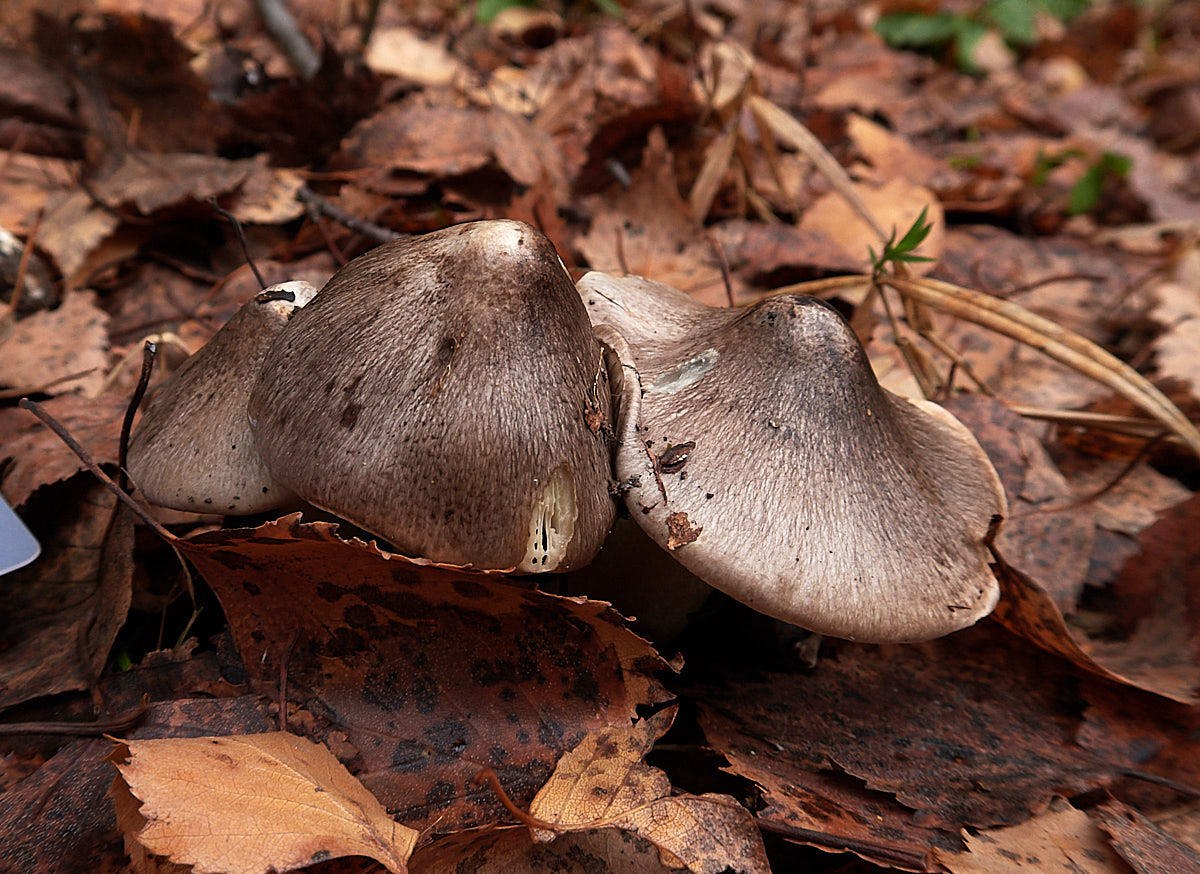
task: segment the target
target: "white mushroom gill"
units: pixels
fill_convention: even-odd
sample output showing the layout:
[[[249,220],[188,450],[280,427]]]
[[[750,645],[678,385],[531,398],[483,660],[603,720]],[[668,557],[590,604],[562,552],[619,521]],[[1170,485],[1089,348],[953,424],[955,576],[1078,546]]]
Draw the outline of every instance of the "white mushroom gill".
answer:
[[[554,570],[562,560],[574,534],[578,511],[574,480],[567,465],[560,465],[552,474],[540,499],[535,504],[531,518],[529,543],[526,554],[517,569],[522,572],[546,572]]]

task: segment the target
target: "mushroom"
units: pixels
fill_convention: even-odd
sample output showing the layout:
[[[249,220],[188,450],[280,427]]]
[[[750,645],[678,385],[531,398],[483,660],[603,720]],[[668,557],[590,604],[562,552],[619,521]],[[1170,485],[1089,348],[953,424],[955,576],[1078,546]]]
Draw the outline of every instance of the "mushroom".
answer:
[[[609,391],[603,355],[572,282],[550,241],[532,227],[515,221],[481,221],[386,244],[346,264],[294,320],[269,353],[250,399],[249,414],[259,452],[272,476],[307,501],[384,538],[403,551],[443,563],[528,572],[572,569],[587,562],[598,550],[613,520],[616,508],[610,496]]]
[[[1007,508],[999,479],[981,448],[964,426],[935,403],[905,400],[881,388],[856,337],[835,310],[814,298],[778,295],[749,308],[721,309],[703,306],[673,288],[638,277],[615,277],[593,272],[581,279],[578,288],[597,331],[623,364],[615,469],[630,513],[656,542],[704,581],[764,613],[826,635],[871,642],[911,642],[940,636],[971,625],[993,609],[999,589],[989,567],[985,538]]]
[[[129,445],[129,475],[151,503],[182,510],[233,515],[251,514],[271,509],[294,499],[289,491],[275,483],[258,457],[246,417],[247,400],[264,357],[293,314],[316,296],[317,290],[305,281],[291,281],[268,287],[245,304],[201,349],[185,361],[173,378],[150,401]]]

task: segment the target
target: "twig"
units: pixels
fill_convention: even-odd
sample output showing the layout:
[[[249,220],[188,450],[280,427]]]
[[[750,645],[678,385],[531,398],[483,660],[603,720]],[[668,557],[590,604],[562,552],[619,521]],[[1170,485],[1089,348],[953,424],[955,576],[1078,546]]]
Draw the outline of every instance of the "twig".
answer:
[[[731,309],[736,306],[734,293],[729,266],[723,248],[710,232],[705,232],[705,238],[717,259],[721,274],[728,305]]]
[[[366,16],[363,22],[360,38],[360,50],[365,52],[372,36],[378,20],[378,15],[382,0],[369,0]]]
[[[11,318],[15,318],[22,294],[29,261],[32,255],[34,245],[41,226],[44,215],[44,209],[39,209],[36,215],[33,226],[25,241],[19,261],[8,308],[8,314]]]
[[[0,736],[45,735],[90,736],[126,731],[139,723],[149,709],[148,700],[144,698],[139,705],[126,713],[105,719],[89,722],[53,721],[37,721],[18,723],[0,724]]]
[[[54,387],[73,380],[81,378],[94,372],[99,368],[94,367],[64,375],[36,385],[13,388],[0,391],[0,399],[12,399],[34,394],[41,394]]]
[[[535,817],[518,807],[511,799],[500,783],[496,774],[491,768],[484,768],[475,777],[475,783],[489,785],[507,811],[530,829],[539,829],[557,833],[562,830],[562,826]]]
[[[320,57],[301,31],[297,22],[287,7],[285,0],[253,0],[267,31],[287,57],[292,67],[301,78],[307,80],[314,77],[320,66]]]
[[[87,450],[82,447],[60,422],[47,412],[37,403],[27,398],[22,398],[17,405],[32,413],[58,436],[84,464],[91,473],[155,532],[172,546],[179,539],[166,529],[102,470]]]
[[[158,349],[157,343],[152,340],[146,340],[143,347],[143,361],[138,383],[126,409],[121,429],[119,445],[119,476],[118,483],[123,491],[129,492],[129,480],[127,471],[128,447],[133,419],[141,403],[150,379]]]
[[[235,231],[245,259],[259,284],[261,289],[265,289],[267,285],[263,276],[250,254],[248,242],[240,221],[231,213],[220,206],[215,197],[211,197],[208,202],[221,216],[231,223]]]
[[[1178,793],[1194,798],[1200,798],[1200,788],[1178,782],[1166,777],[1151,773],[1134,769],[1122,768],[1117,771],[1125,777],[1169,788]]]
[[[314,208],[327,217],[362,235],[379,243],[387,243],[407,236],[353,215],[317,194],[305,185],[296,192],[297,199]]]
[[[927,870],[927,860],[923,854],[872,841],[839,836],[786,824],[756,816],[754,821],[761,831],[777,834],[795,841],[830,849],[847,851],[917,870]]]

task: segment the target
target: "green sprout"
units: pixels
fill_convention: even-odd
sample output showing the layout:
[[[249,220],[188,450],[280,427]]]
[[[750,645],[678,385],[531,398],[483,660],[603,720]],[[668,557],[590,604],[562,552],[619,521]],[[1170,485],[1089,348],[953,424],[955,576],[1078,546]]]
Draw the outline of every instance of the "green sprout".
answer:
[[[908,230],[900,240],[896,240],[897,230],[894,226],[892,232],[882,251],[877,254],[872,246],[868,248],[872,264],[872,274],[877,275],[883,272],[889,263],[899,264],[905,263],[929,262],[936,259],[925,256],[914,254],[914,252],[928,236],[932,229],[932,224],[926,221],[928,208],[925,207]]]

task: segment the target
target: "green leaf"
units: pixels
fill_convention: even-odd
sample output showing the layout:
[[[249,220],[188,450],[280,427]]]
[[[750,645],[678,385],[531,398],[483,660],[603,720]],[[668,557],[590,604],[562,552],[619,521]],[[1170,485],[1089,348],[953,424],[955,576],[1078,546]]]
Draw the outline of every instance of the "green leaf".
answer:
[[[475,8],[475,16],[478,22],[486,24],[490,22],[502,11],[508,8],[519,6],[533,6],[532,0],[477,0]]]
[[[1037,41],[1036,20],[1037,4],[1028,0],[991,0],[985,10],[985,16],[998,30],[1007,41],[1020,45],[1032,45]]]
[[[875,26],[876,32],[890,45],[897,47],[912,47],[923,48],[934,47],[946,44],[957,34],[961,23],[959,17],[946,13],[941,12],[932,14],[910,13],[892,13],[881,16]]]
[[[1111,178],[1124,178],[1132,168],[1132,161],[1128,157],[1112,152],[1104,152],[1072,188],[1069,195],[1068,212],[1073,216],[1093,211],[1099,204],[1103,191],[1105,181]]]
[[[963,20],[960,25],[954,45],[956,61],[959,67],[964,71],[974,73],[980,71],[974,60],[974,52],[979,42],[989,30],[987,26],[979,22],[971,20]]]
[[[1068,212],[1072,215],[1077,215],[1093,211],[1099,203],[1105,175],[1101,166],[1098,162],[1088,169],[1084,175],[1072,188],[1069,195]]]
[[[1047,13],[1063,22],[1068,22],[1083,13],[1091,4],[1091,0],[1037,0],[1037,5],[1041,6]]]
[[[614,0],[592,0],[594,6],[603,13],[618,18],[623,17],[624,11],[620,5]]]
[[[913,224],[902,239],[891,248],[894,256],[910,252],[917,248],[927,237],[932,229],[932,225],[926,222],[928,207],[925,206]]]

